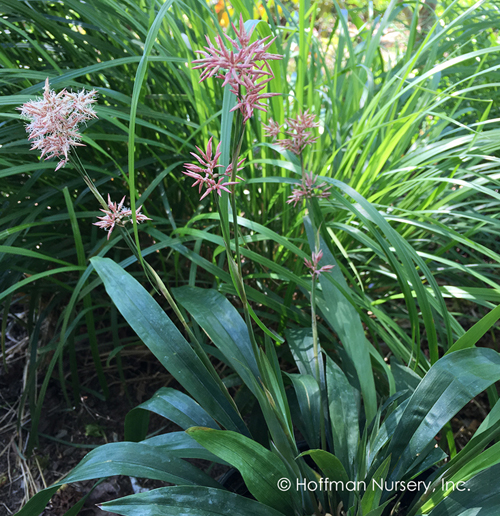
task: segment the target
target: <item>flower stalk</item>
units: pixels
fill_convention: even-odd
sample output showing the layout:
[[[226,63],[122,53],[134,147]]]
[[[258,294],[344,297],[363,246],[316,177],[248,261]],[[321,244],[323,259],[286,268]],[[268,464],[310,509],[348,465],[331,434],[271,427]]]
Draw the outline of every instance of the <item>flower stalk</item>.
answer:
[[[246,294],[242,271],[241,256],[239,248],[239,227],[237,221],[236,195],[235,186],[233,185],[230,193],[233,222],[233,233],[236,259],[239,290],[239,296],[242,303],[245,317],[245,320],[254,352],[257,352],[258,348],[253,330],[251,318],[248,306],[248,300]],[[235,149],[233,153],[231,167],[232,173],[231,182],[233,182],[236,177],[236,170],[238,157],[240,152],[245,132],[245,125],[243,124],[241,128],[240,135],[237,141]],[[226,246],[226,251],[228,251],[228,246]],[[237,116],[238,120],[241,116]]]
[[[316,283],[322,273],[330,272],[334,266],[330,265],[319,267],[319,263],[323,256],[323,252],[320,250],[317,252],[313,252],[311,260],[305,259],[304,261],[307,268],[309,268],[311,275],[311,292],[310,296],[311,308],[311,321],[313,340],[313,352],[315,367],[315,375],[319,386],[320,400],[320,427],[321,443],[322,449],[326,449],[325,419],[323,416],[323,398],[321,386],[321,371],[319,351],[319,342],[317,325],[316,306]]]
[[[253,117],[255,110],[266,111],[266,105],[263,101],[280,93],[265,92],[269,83],[274,77],[269,61],[283,59],[281,55],[273,54],[268,51],[274,40],[267,37],[250,43],[254,27],[247,31],[241,14],[238,29],[232,24],[236,39],[226,36],[228,48],[219,34],[215,39],[215,44],[206,36],[207,46],[197,52],[203,57],[193,62],[197,65],[192,69],[202,69],[199,83],[211,77],[223,79],[222,87],[229,85],[232,93],[236,96],[236,104],[230,111],[237,111],[236,129],[241,128],[232,153],[231,163],[223,175],[231,177],[227,182],[215,173],[214,169],[219,166],[216,161],[220,155],[220,143],[213,160],[211,156],[211,139],[206,155],[202,154],[203,160],[194,155],[203,167],[186,165],[188,171],[183,173],[197,180],[192,186],[199,186],[200,194],[204,185],[208,188],[202,197],[214,190],[220,197],[223,190],[229,193],[234,227],[233,235],[236,261],[232,256],[230,238],[223,222],[223,214],[217,202],[223,236],[231,274],[239,297],[242,303],[249,335],[254,351],[258,358],[258,348],[252,328],[252,319],[244,286],[239,243],[239,229],[237,221],[236,193],[235,186],[239,177],[235,174],[244,160],[238,161],[245,132],[246,122]]]

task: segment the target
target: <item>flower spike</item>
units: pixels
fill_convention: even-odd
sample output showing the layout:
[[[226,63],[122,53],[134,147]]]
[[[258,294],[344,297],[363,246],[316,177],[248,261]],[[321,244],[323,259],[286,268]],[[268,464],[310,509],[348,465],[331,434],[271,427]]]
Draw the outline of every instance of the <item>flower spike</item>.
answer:
[[[28,139],[33,140],[31,150],[37,149],[41,151],[41,158],[48,159],[55,157],[61,158],[55,170],[58,170],[66,165],[68,161],[68,155],[72,147],[85,145],[80,142],[79,124],[86,121],[97,117],[92,105],[96,101],[97,90],[88,91],[82,89],[79,93],[67,92],[65,88],[57,94],[49,87],[49,77],[45,83],[43,98],[27,102],[17,109],[21,111],[21,117],[31,121],[25,127],[29,135]]]
[[[243,125],[253,116],[255,109],[266,111],[266,105],[260,101],[279,94],[277,93],[263,93],[264,88],[274,76],[268,61],[283,59],[281,55],[273,54],[268,51],[274,40],[268,37],[249,43],[255,26],[246,31],[242,15],[240,13],[239,30],[231,23],[236,36],[236,40],[224,35],[230,47],[226,48],[220,35],[215,37],[215,45],[206,35],[207,45],[203,50],[196,50],[202,57],[194,61],[196,65],[192,69],[202,69],[199,83],[214,76],[223,80],[222,86],[230,85],[233,93],[237,96],[238,102],[233,110],[239,109],[243,116]]]
[[[318,184],[315,184],[319,176],[315,176],[311,173],[305,175],[305,179],[301,185],[294,188],[287,201],[288,204],[293,203],[294,207],[304,199],[309,199],[314,197],[323,199],[327,199],[330,195],[332,186],[326,187],[327,183],[325,182]]]
[[[221,155],[221,143],[218,144],[213,157],[212,158],[213,138],[211,137],[208,142],[206,151],[201,150],[199,147],[196,147],[200,155],[192,152],[193,157],[197,160],[199,164],[187,163],[183,166],[187,169],[182,173],[196,180],[191,187],[198,186],[200,195],[205,186],[206,192],[200,197],[200,201],[206,197],[211,192],[215,192],[221,197],[221,191],[231,192],[227,187],[238,183],[226,180],[232,176],[232,164],[229,165],[223,173],[217,172],[217,169],[223,166],[217,163]],[[237,164],[237,171],[243,170],[243,158]],[[236,176],[237,179],[243,181],[243,178]]]
[[[320,249],[317,253],[315,252],[312,253],[312,260],[304,259],[305,266],[310,269],[310,272],[313,278],[318,278],[323,273],[329,272],[333,269],[334,265],[326,265],[320,268],[318,268],[319,263],[323,256],[323,253]]]
[[[285,121],[288,128],[285,133],[289,138],[279,140],[275,140],[279,132],[277,123],[271,120],[269,126],[264,126],[267,132],[267,137],[273,137],[278,145],[285,150],[289,150],[299,156],[307,146],[316,142],[319,137],[313,137],[311,132],[306,130],[318,127],[319,123],[315,121],[315,115],[309,113],[307,109],[304,113],[299,113],[296,119],[290,118]]]
[[[124,226],[128,222],[132,222],[132,210],[129,208],[124,208],[125,195],[117,206],[116,202],[112,203],[108,193],[108,210],[102,209],[100,210],[106,215],[96,218],[101,219],[93,224],[107,231],[108,235],[107,239],[109,239],[115,226]],[[137,224],[151,219],[141,213],[141,205],[136,211],[136,216]]]

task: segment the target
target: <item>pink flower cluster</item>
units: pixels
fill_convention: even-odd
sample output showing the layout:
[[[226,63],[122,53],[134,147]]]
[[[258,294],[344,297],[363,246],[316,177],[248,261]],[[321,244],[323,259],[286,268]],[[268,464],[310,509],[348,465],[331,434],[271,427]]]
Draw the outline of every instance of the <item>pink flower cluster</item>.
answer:
[[[203,69],[200,82],[213,76],[224,80],[222,86],[230,84],[231,90],[237,97],[238,103],[232,110],[240,109],[243,116],[243,124],[253,116],[254,108],[266,112],[266,105],[261,101],[280,93],[262,93],[267,84],[275,77],[267,61],[283,59],[281,55],[269,53],[268,50],[275,38],[268,41],[269,36],[250,44],[253,27],[249,32],[245,31],[242,14],[240,16],[240,26],[239,30],[231,23],[236,35],[236,40],[224,35],[230,45],[227,49],[220,35],[215,38],[215,46],[206,35],[208,46],[204,50],[197,50],[203,57],[192,62],[199,63],[193,69]]]
[[[54,157],[65,157],[59,161],[55,171],[67,165],[69,152],[72,146],[84,146],[79,142],[81,135],[78,130],[79,124],[93,118],[98,118],[91,105],[96,102],[96,89],[89,92],[83,90],[77,93],[69,92],[64,89],[57,94],[49,88],[49,79],[47,78],[45,84],[43,98],[28,102],[21,107],[16,109],[21,110],[21,116],[32,121],[26,125],[26,130],[29,134],[29,140],[34,140],[31,149],[37,149],[41,151],[41,157],[48,159]]]
[[[111,202],[109,194],[108,195],[108,204],[109,210],[101,209],[101,210],[105,215],[97,218],[101,220],[93,224],[109,232],[108,233],[108,241],[115,226],[120,226],[124,227],[127,222],[132,222],[132,210],[123,206],[125,199],[125,195],[122,199],[119,204]],[[137,224],[151,219],[140,212],[142,207],[142,206],[136,209],[136,216]]]
[[[211,137],[208,142],[206,152],[202,151],[199,147],[196,147],[199,152],[201,157],[195,153],[191,153],[201,165],[193,164],[184,164],[187,171],[183,171],[184,174],[196,180],[192,186],[199,186],[200,195],[204,186],[206,189],[205,193],[201,196],[200,201],[211,192],[216,191],[220,197],[222,190],[231,193],[227,186],[238,184],[227,180],[232,176],[232,165],[231,163],[221,175],[215,170],[223,165],[217,164],[221,153],[220,149],[221,142],[218,145],[212,158],[212,142],[213,138]],[[237,171],[243,170],[243,158],[237,164]],[[243,180],[243,178],[236,176],[239,180]]]
[[[318,137],[313,137],[311,132],[306,130],[318,127],[319,123],[315,121],[316,116],[309,113],[307,109],[304,113],[299,113],[296,119],[290,118],[285,120],[285,125],[289,128],[283,132],[290,137],[286,139],[276,140],[282,129],[280,125],[271,118],[268,124],[263,124],[266,136],[272,137],[279,146],[285,150],[289,150],[295,154],[300,155],[308,144],[310,145],[317,141]]]
[[[320,274],[325,272],[329,272],[333,269],[334,265],[326,265],[320,268],[318,268],[319,263],[323,256],[323,252],[320,250],[316,253],[312,252],[312,260],[304,259],[305,266],[310,269],[311,274],[313,278],[319,278]]]
[[[311,173],[305,175],[305,179],[301,185],[294,188],[291,195],[289,197],[287,203],[293,203],[294,207],[304,199],[309,199],[313,197],[325,199],[329,197],[332,186],[326,187],[327,183],[323,182],[319,184],[315,184],[318,178]]]

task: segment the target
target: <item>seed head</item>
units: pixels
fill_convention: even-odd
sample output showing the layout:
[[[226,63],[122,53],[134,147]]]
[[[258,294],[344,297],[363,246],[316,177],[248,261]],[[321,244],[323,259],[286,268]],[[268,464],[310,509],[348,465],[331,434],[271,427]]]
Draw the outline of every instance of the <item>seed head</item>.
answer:
[[[275,122],[271,120],[269,126],[264,126],[267,131],[267,136],[273,137],[278,145],[285,150],[289,150],[295,154],[300,155],[307,145],[311,145],[317,141],[318,137],[313,137],[311,132],[306,130],[318,127],[319,123],[315,121],[316,116],[309,113],[307,109],[304,113],[300,113],[296,118],[290,118],[285,120],[288,129],[283,132],[290,138],[276,140],[277,135],[280,133],[281,127]]]
[[[108,235],[108,241],[115,226],[120,226],[124,227],[127,222],[132,222],[133,219],[132,214],[132,210],[123,206],[125,199],[125,195],[122,199],[119,204],[111,202],[109,194],[108,195],[108,204],[109,210],[101,209],[101,210],[105,215],[97,218],[101,220],[93,224],[107,231]],[[137,224],[151,219],[141,213],[141,205],[136,211],[136,216]]]
[[[326,265],[320,268],[318,268],[319,263],[323,256],[323,253],[320,249],[317,253],[315,252],[312,253],[312,260],[304,259],[305,266],[310,269],[310,272],[313,278],[319,278],[320,274],[322,273],[331,271],[335,265]]]
[[[97,117],[92,104],[97,102],[95,89],[89,92],[82,90],[78,93],[68,92],[64,89],[57,94],[49,86],[48,77],[45,84],[43,97],[25,104],[17,109],[21,111],[21,116],[31,122],[25,126],[29,136],[29,140],[33,140],[31,149],[37,149],[41,151],[41,157],[48,159],[54,157],[62,157],[55,169],[58,170],[66,165],[71,147],[85,145],[80,142],[79,124],[86,121]]]
[[[305,175],[305,179],[300,186],[295,187],[292,192],[287,201],[288,204],[293,203],[294,207],[304,199],[309,199],[315,197],[325,199],[329,197],[332,186],[327,187],[327,183],[323,182],[319,184],[316,183],[319,176],[315,176],[311,173]]]
[[[221,197],[221,191],[231,192],[227,187],[231,185],[237,184],[237,182],[226,181],[232,174],[232,164],[229,165],[223,173],[219,174],[216,169],[223,166],[217,163],[221,154],[220,148],[221,142],[218,145],[212,158],[212,142],[213,138],[211,137],[207,145],[207,149],[204,153],[199,147],[196,147],[200,155],[199,157],[196,153],[191,153],[199,164],[193,164],[187,163],[183,166],[188,170],[182,173],[196,180],[192,185],[193,187],[198,186],[200,195],[204,186],[206,189],[205,193],[201,196],[200,201],[207,196],[210,192],[214,191]],[[237,163],[237,171],[242,170],[244,158]],[[237,179],[244,180],[240,177],[236,176]]]
[[[275,138],[280,134],[281,130],[281,126],[275,121],[271,118],[270,117],[268,125],[262,124],[263,127],[265,132],[265,136],[273,138]]]
[[[266,105],[261,102],[262,100],[280,94],[276,93],[263,93],[262,91],[274,77],[273,73],[268,61],[282,59],[283,56],[268,52],[269,47],[273,44],[274,39],[269,40],[270,36],[256,41],[250,44],[253,27],[247,32],[245,29],[242,15],[240,15],[240,25],[239,30],[232,24],[233,29],[236,34],[236,40],[224,35],[230,47],[227,49],[220,35],[215,38],[214,45],[206,35],[207,45],[203,50],[197,50],[203,57],[193,62],[198,64],[192,69],[203,69],[200,78],[200,82],[210,77],[214,76],[223,80],[222,86],[229,84],[238,101],[233,110],[240,109],[244,124],[252,117],[255,109],[266,111]]]

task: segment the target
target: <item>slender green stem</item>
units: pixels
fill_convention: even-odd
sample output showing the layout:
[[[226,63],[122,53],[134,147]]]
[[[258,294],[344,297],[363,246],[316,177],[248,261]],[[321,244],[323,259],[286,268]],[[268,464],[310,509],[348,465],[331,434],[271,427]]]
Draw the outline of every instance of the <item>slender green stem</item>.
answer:
[[[108,205],[100,193],[87,172],[79,158],[79,156],[75,150],[74,153],[69,156],[71,162],[75,167],[82,177],[89,189],[96,198],[105,209],[109,209]]]
[[[323,410],[322,395],[320,371],[319,354],[319,345],[317,324],[315,303],[316,295],[316,278],[313,274],[312,279],[311,298],[311,311],[313,342],[313,349],[315,365],[315,374],[319,386],[320,398],[320,425],[321,443],[322,449],[326,450],[326,445],[325,424]]]
[[[2,323],[1,330],[1,349],[4,369],[7,374],[8,370],[6,355],[5,339],[7,326],[7,323],[12,296],[13,295],[8,295],[5,301]]]
[[[193,344],[198,342],[195,336],[180,310],[166,286],[155,271],[148,262],[144,262],[148,270],[154,279],[157,287],[160,292],[165,298],[179,320],[183,326],[190,340]]]
[[[233,220],[233,230],[235,245],[236,260],[238,267],[239,274],[242,279],[241,260],[239,249],[239,228],[237,222],[236,197],[236,185],[232,185],[230,197],[231,197],[231,205]],[[245,131],[245,126],[243,126],[241,131],[240,136],[232,157],[232,167],[231,182],[235,182],[236,176],[237,164],[240,151]]]
[[[184,328],[192,345],[194,350],[209,372],[218,384],[228,400],[236,411],[238,410],[234,401],[220,379],[218,374],[198,340],[192,331],[190,327],[168,289],[156,272],[147,261],[143,260],[146,276],[153,287],[165,298]],[[135,242],[124,228],[120,228],[125,241],[128,245],[136,258],[138,251],[135,245]]]
[[[163,295],[179,320],[182,324],[196,352],[207,368],[217,381],[220,381],[216,371],[201,346],[174,300],[168,289],[150,264],[143,260],[140,251],[136,242],[124,228],[120,227],[122,235],[125,241],[134,255],[142,265],[147,278],[153,287]],[[90,190],[105,209],[109,209],[108,205],[96,187],[75,152],[75,157],[72,162],[79,172]],[[234,403],[231,397],[227,394],[229,400]]]
[[[302,183],[305,188],[305,186],[306,177],[305,170],[304,161],[302,153],[300,155],[300,160],[302,176]]]
[[[231,185],[231,191],[230,198],[233,222],[233,227],[234,245],[236,258],[237,274],[237,291],[243,306],[244,314],[249,336],[253,349],[257,356],[257,352],[258,348],[252,326],[252,321],[250,313],[248,309],[248,301],[243,280],[241,260],[241,256],[239,248],[239,227],[237,221],[236,192],[236,185]],[[237,173],[237,168],[238,160],[245,132],[246,125],[242,125],[238,139],[236,141],[231,160],[232,167],[231,182],[235,182]],[[224,237],[228,260],[232,260],[229,243]],[[239,127],[241,120],[241,114],[238,110],[236,127]]]
[[[321,380],[319,375],[320,371],[319,358],[319,352],[317,324],[316,315],[315,305],[316,283],[316,279],[314,274],[312,278],[311,299],[311,311],[312,325],[313,343],[313,347],[315,366],[315,371],[318,382]]]

